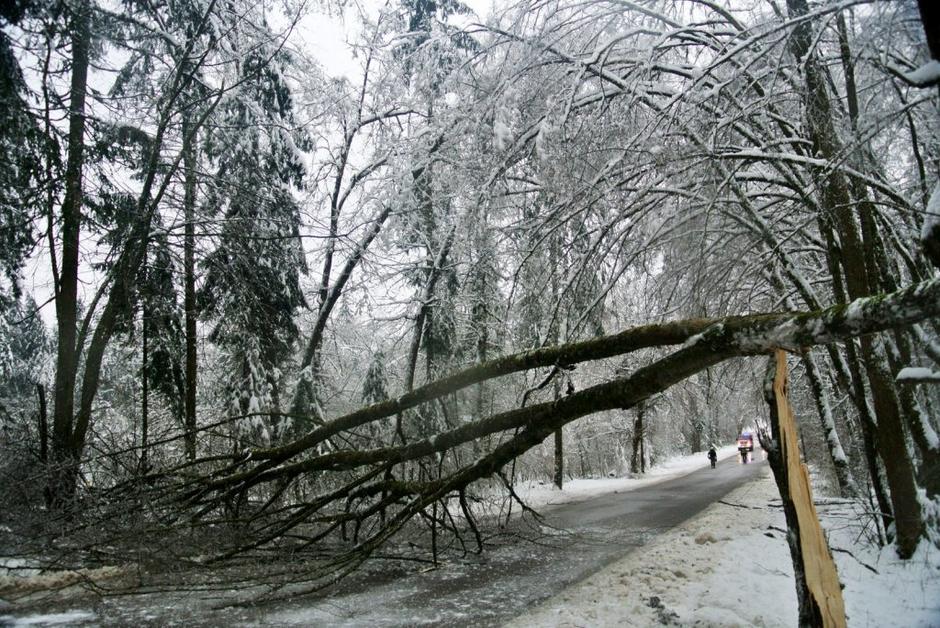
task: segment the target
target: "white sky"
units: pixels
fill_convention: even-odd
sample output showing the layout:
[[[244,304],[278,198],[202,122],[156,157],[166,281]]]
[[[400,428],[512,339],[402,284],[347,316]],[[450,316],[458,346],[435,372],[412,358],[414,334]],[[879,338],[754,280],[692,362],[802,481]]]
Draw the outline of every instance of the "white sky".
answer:
[[[361,27],[353,7],[349,7],[346,17],[334,16],[314,11],[303,17],[291,38],[298,47],[311,53],[322,65],[327,74],[334,77],[345,76],[349,78],[355,77],[359,72],[359,63],[353,56],[348,42],[355,41],[357,30]],[[462,0],[477,16],[465,18],[457,15],[451,20],[456,23],[484,21],[496,5],[495,0]],[[366,0],[359,5],[371,15],[377,14],[378,10],[387,4],[384,0]]]

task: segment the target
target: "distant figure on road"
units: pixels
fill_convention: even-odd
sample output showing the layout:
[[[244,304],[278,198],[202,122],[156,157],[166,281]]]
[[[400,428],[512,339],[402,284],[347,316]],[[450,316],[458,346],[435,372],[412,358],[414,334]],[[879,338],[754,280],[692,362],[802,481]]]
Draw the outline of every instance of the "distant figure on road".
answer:
[[[748,431],[743,431],[739,436],[737,440],[737,444],[742,460],[742,464],[748,464],[748,456],[749,452],[753,451],[754,445],[754,436]]]
[[[714,447],[711,447],[707,454],[711,464],[711,468],[715,468],[717,459],[717,453]]]

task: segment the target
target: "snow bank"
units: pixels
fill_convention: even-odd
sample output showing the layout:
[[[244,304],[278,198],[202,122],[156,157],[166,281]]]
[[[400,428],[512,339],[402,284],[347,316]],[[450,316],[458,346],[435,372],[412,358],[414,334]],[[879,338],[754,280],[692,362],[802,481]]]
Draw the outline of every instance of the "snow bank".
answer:
[[[120,578],[130,573],[129,567],[107,566],[102,568],[57,571],[53,572],[40,573],[36,570],[27,570],[4,575],[0,573],[0,596],[14,598],[18,598],[31,592],[63,589],[70,586],[83,583],[93,583]]]
[[[784,534],[785,524],[777,492],[768,468],[762,479],[741,487],[697,517],[658,538],[645,547],[550,600],[509,625],[513,628],[535,627],[675,625],[709,627],[759,626],[786,627],[797,625],[797,603],[790,560]],[[911,561],[899,561],[890,547],[881,551],[857,544],[861,521],[867,519],[849,503],[838,499],[818,506],[832,545],[844,593],[850,627],[940,627],[940,550],[924,543]]]

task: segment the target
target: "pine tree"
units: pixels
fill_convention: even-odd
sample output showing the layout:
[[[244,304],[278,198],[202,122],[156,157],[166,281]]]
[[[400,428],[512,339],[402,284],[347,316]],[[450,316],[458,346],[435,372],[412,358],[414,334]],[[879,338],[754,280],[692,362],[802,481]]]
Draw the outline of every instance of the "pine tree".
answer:
[[[205,281],[198,298],[202,314],[213,322],[209,338],[223,350],[227,371],[225,386],[228,416],[267,414],[267,418],[251,417],[238,434],[241,439],[270,442],[278,438],[283,428],[277,419],[280,403],[280,368],[289,357],[299,333],[295,319],[298,308],[306,304],[298,282],[306,267],[299,237],[300,215],[294,192],[302,186],[304,170],[300,152],[305,138],[294,128],[292,95],[283,77],[290,58],[283,51],[273,52],[267,46],[251,47],[237,69],[241,86],[236,96],[226,104],[208,134],[205,151],[215,166],[215,179],[209,184],[208,203],[222,219],[217,248],[204,259]]]
[[[147,263],[142,270],[142,276],[139,284],[140,288],[142,320],[142,333],[147,337],[148,355],[145,377],[150,388],[160,394],[170,406],[173,417],[182,427],[184,394],[183,371],[183,335],[182,314],[176,290],[179,271],[165,236],[159,236],[152,241]]]
[[[37,122],[31,115],[24,99],[26,85],[6,32],[0,28],[0,270],[10,283],[9,292],[0,284],[0,310],[8,306],[7,298],[17,298],[19,292],[18,273],[33,241],[33,221],[36,217],[34,207],[42,206],[43,200],[39,194],[43,180],[41,152],[44,146]],[[23,17],[15,5],[4,5],[0,18],[0,26],[7,22],[15,24]]]
[[[37,304],[28,296],[0,310],[0,507],[8,517],[7,522],[12,522],[14,513],[41,507],[42,491],[35,491],[35,478],[39,473],[39,466],[47,463],[49,451],[49,429],[45,395],[47,375],[44,368],[50,357],[49,337],[37,309]]]

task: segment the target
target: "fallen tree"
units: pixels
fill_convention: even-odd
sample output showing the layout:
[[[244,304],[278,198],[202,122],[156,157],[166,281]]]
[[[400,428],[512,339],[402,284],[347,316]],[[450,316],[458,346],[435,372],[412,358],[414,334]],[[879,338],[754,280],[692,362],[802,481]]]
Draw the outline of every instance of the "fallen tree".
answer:
[[[424,522],[431,533],[430,553],[436,561],[440,531],[450,533],[466,551],[464,535],[473,535],[477,551],[483,547],[470,493],[473,483],[490,478],[504,478],[502,468],[568,423],[603,410],[632,407],[697,372],[734,357],[765,355],[781,347],[795,352],[812,345],[831,343],[902,326],[940,315],[940,279],[932,279],[899,291],[813,312],[770,313],[647,325],[597,339],[510,355],[463,370],[399,397],[328,421],[298,439],[278,447],[254,449],[237,456],[205,458],[107,490],[95,523],[85,530],[103,530],[102,522],[136,510],[140,513],[131,527],[124,516],[123,530],[133,527],[131,536],[139,537],[145,524],[150,545],[167,551],[159,535],[203,533],[201,539],[211,538],[211,554],[202,553],[199,563],[249,556],[256,551],[273,554],[313,552],[318,560],[303,575],[317,588],[353,570],[412,522]],[[618,356],[647,347],[678,347],[647,366],[552,401],[510,409],[414,441],[366,449],[337,447],[358,428],[388,419],[480,382],[537,367],[561,367]],[[237,530],[236,534],[220,535],[220,529]]]

